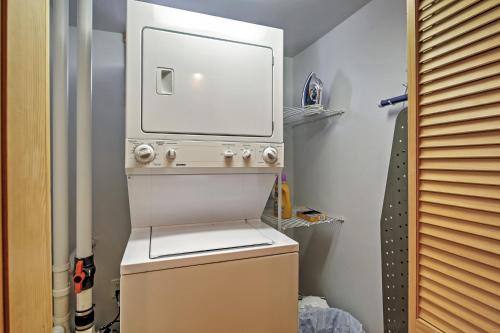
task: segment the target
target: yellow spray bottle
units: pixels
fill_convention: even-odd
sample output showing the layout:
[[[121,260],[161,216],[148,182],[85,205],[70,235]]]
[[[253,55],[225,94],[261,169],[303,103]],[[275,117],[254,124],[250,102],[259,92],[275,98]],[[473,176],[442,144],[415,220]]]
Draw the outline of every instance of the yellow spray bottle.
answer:
[[[286,174],[282,173],[282,219],[288,219],[292,217],[292,212],[291,195],[289,187],[287,180]],[[275,202],[274,203],[274,214],[277,218],[278,214],[278,185],[276,182],[274,190],[275,192],[274,198]]]

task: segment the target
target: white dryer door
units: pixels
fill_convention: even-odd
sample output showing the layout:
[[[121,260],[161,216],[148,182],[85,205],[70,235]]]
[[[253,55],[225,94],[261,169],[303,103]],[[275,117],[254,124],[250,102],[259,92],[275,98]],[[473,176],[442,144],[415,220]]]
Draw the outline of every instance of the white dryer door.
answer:
[[[143,32],[142,105],[142,131],[153,133],[167,133],[203,135],[244,136],[267,137],[273,135],[273,50],[267,47],[176,32],[145,28]]]
[[[168,256],[197,253],[227,249],[238,248],[262,245],[270,245],[274,242],[264,235],[247,222],[231,222],[227,223],[221,223],[190,225],[155,227],[151,227],[150,252],[150,259]]]

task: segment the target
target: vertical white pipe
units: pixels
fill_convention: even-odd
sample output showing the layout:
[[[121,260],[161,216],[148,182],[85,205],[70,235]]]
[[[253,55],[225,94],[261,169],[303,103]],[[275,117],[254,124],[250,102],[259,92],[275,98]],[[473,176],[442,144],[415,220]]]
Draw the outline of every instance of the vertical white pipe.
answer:
[[[78,0],[78,29],[77,96],[76,121],[77,129],[76,178],[76,222],[77,237],[76,258],[81,259],[92,256],[92,157],[91,153],[92,141],[92,30],[92,0]],[[92,288],[76,294],[76,309],[80,314],[85,311],[93,312],[92,295]],[[94,332],[94,326],[93,322],[83,332]]]
[[[85,258],[92,255],[92,157],[91,153],[92,137],[92,67],[91,62],[92,40],[92,0],[78,0],[78,32],[77,93],[76,122],[77,125],[76,152],[76,211],[77,237],[76,258]]]
[[[85,311],[89,310],[89,307],[93,312],[92,305],[92,288],[85,290],[77,294],[76,303],[76,311],[83,313],[85,313]],[[95,332],[95,328],[93,324],[89,327],[83,330],[79,330],[78,333],[93,333]],[[82,0],[84,1],[88,1],[89,0]]]
[[[53,326],[58,330],[63,330],[68,333],[70,313],[69,308],[69,294],[70,290],[69,275],[69,244],[68,211],[68,50],[69,18],[69,8],[67,0],[53,0],[53,46],[52,101],[53,105],[52,122],[52,153],[53,159],[52,163],[53,219],[52,231],[53,261]]]

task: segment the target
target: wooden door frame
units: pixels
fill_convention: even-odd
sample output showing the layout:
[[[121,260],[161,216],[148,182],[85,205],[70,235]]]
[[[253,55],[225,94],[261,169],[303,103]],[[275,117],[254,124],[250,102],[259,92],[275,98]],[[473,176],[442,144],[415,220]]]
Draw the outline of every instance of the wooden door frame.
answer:
[[[4,229],[4,211],[3,194],[4,190],[3,173],[4,149],[3,144],[4,140],[3,135],[4,131],[3,124],[5,105],[4,84],[5,80],[4,76],[5,70],[5,43],[6,39],[5,28],[6,18],[5,20],[6,6],[6,1],[0,1],[0,234],[0,267],[2,268],[2,272],[0,275],[0,333],[6,332],[5,327],[5,322],[6,313],[4,305],[4,283],[5,281],[4,276],[7,268],[4,264],[4,256],[5,252],[3,248],[5,243],[3,239],[5,234]]]
[[[2,268],[3,314],[1,321],[0,332],[52,332],[51,242],[50,117],[49,15],[50,7],[49,0],[2,0],[1,7],[1,176]]]
[[[407,0],[407,29],[408,83],[408,279],[408,325],[409,333],[416,333],[417,309],[416,299],[418,294],[417,291],[418,284],[417,279],[417,236],[416,228],[417,218],[417,198],[418,178],[417,174],[418,170],[417,165],[418,161],[417,156],[417,132],[418,128],[417,124],[418,120],[417,113],[417,82],[418,74],[416,58],[417,59],[416,41],[417,43],[416,10],[417,0]]]

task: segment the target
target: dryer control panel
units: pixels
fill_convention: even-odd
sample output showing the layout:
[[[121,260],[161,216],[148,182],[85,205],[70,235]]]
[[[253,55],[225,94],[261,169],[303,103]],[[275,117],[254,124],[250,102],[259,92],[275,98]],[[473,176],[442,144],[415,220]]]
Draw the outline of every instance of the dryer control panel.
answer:
[[[129,139],[126,143],[126,169],[160,168],[243,168],[250,168],[261,167],[265,168],[274,167],[282,168],[284,159],[283,144],[265,143],[217,142],[207,142],[159,140],[137,140]]]

